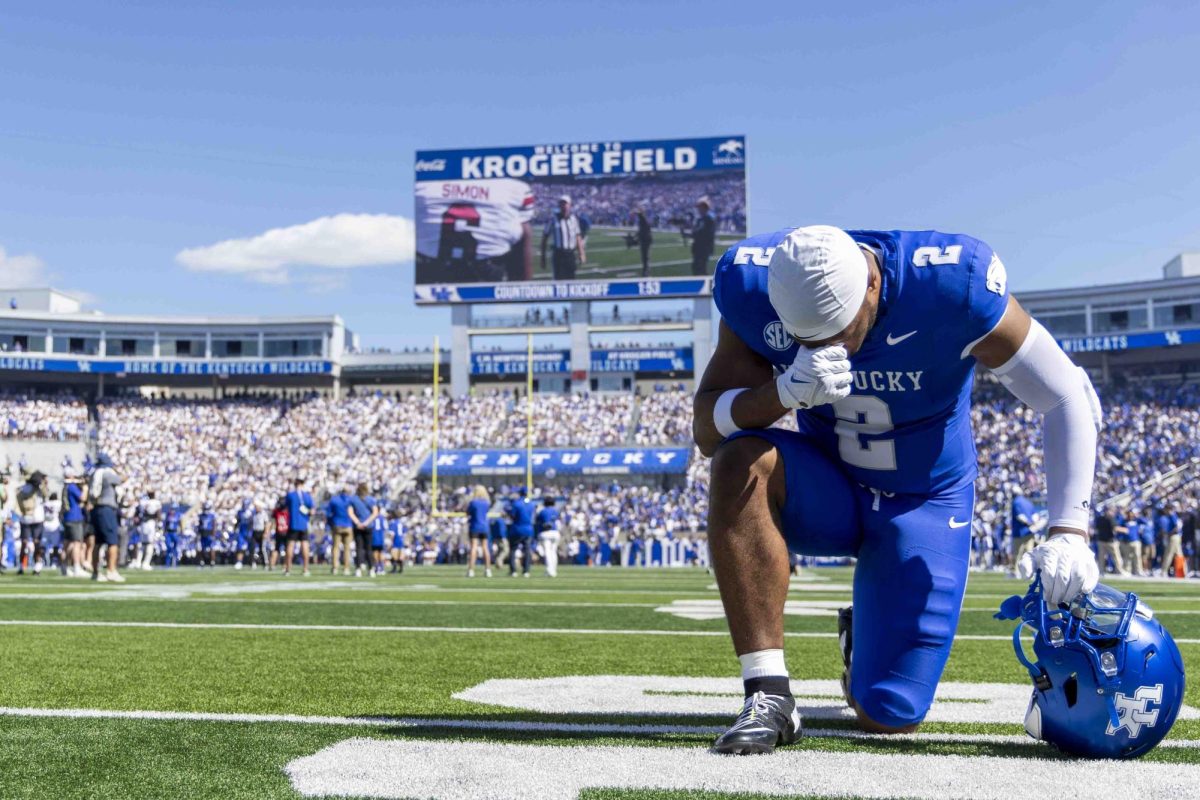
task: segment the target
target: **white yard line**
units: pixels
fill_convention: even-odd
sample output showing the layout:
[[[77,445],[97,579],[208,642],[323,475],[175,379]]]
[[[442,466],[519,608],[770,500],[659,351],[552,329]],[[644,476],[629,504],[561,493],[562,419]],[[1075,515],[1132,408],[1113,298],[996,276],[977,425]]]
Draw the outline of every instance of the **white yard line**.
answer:
[[[193,629],[269,630],[286,631],[423,632],[473,634],[541,634],[576,635],[714,637],[728,637],[727,631],[657,630],[651,629],[537,628],[442,626],[325,625],[317,624],[215,623],[192,623],[145,621],[59,620],[0,620],[0,626],[138,628]],[[983,635],[959,634],[954,638],[966,640],[1011,642],[1011,635]],[[784,636],[788,638],[837,638],[835,632],[785,632]],[[1200,639],[1175,639],[1177,644],[1200,644]]]
[[[368,717],[206,712],[184,712],[141,710],[71,709],[0,707],[0,716],[50,718],[128,719],[132,720],[253,723],[279,723],[330,726],[359,726],[562,733],[594,733],[628,735],[675,734],[716,735],[725,729],[720,726],[657,725],[454,719],[434,719],[391,717]]]
[[[413,592],[479,594],[521,594],[570,596],[574,594],[615,595],[637,595],[679,597],[684,596],[711,597],[711,593],[702,588],[656,589],[614,588],[597,589],[579,588],[529,588],[497,578],[495,587],[444,587],[428,585],[367,587],[363,586],[329,587],[336,589],[344,588],[367,595],[382,592],[408,593]],[[64,583],[53,588],[60,592],[66,591],[76,595],[91,595],[143,593],[150,599],[158,599],[161,595],[172,591],[235,596],[243,594],[296,591],[322,591],[323,587],[291,581],[281,582],[276,586],[266,589],[252,588],[248,583],[243,591],[238,584],[172,583],[131,583],[120,585],[98,585],[81,582],[77,584]],[[47,597],[51,592],[8,592],[0,585],[0,599],[24,594]]]
[[[0,626],[136,628],[260,630],[294,631],[421,632],[475,634],[533,634],[700,637],[728,637],[727,631],[657,630],[652,629],[536,628],[443,626],[328,625],[314,624],[216,623],[195,623],[140,621],[66,620],[0,620]],[[1012,642],[1011,635],[985,635],[959,634],[954,638],[962,640]],[[837,638],[835,632],[784,632],[785,638]],[[1176,644],[1200,644],[1200,639],[1177,639]]]
[[[419,632],[478,634],[534,634],[652,636],[729,637],[726,631],[680,631],[658,630],[537,628],[497,627],[347,625],[235,623],[196,623],[136,621],[36,620],[0,620],[0,626],[57,627],[142,628],[290,631]],[[832,638],[837,634],[812,634]],[[809,634],[789,634],[785,636],[805,636]],[[1012,637],[995,637],[1007,641]]]
[[[715,756],[700,748],[535,745],[480,742],[390,740],[354,738],[326,747],[316,754],[296,759],[284,767],[295,789],[305,796],[358,796],[444,800],[499,800],[534,797],[544,800],[575,800],[585,788],[688,790],[729,793],[747,792],[786,796],[844,797],[999,800],[1048,794],[1060,800],[1092,800],[1099,797],[1145,797],[1196,798],[1200,767],[1190,764],[1102,761],[1066,761],[1036,757],[968,756],[785,749],[762,759]]]
[[[329,716],[320,715],[166,711],[154,710],[120,710],[73,708],[0,707],[0,717],[137,720],[233,723],[276,723],[327,726],[348,726],[450,729],[523,732],[568,733],[592,733],[622,735],[654,735],[659,734],[716,735],[724,731],[726,726],[651,724],[583,723],[549,721],[499,720],[440,718]],[[882,736],[849,729],[805,728],[804,736],[814,738],[849,738],[867,740],[949,743],[971,743],[1038,746],[1029,736],[961,733],[918,733]],[[1182,749],[1200,747],[1200,740],[1167,739],[1159,747]]]
[[[132,601],[190,603],[274,604],[361,605],[406,606],[414,605],[455,606],[506,606],[536,608],[657,608],[659,603],[589,602],[543,602],[444,600],[426,600],[318,598],[251,598],[236,596],[222,598],[216,597],[182,597],[132,596],[121,594],[108,597],[101,593],[84,596],[78,593],[48,594],[0,594],[0,599],[45,600],[63,600],[82,601],[96,599],[116,601]]]

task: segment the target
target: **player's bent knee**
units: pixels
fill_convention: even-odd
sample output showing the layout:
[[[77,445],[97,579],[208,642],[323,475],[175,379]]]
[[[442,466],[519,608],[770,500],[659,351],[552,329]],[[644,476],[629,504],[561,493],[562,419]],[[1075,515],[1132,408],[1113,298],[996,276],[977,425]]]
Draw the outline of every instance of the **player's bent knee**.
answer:
[[[853,699],[852,706],[856,714],[860,728],[869,733],[890,734],[910,733],[916,731],[928,710],[929,703],[914,703],[912,698],[885,686],[877,686],[869,689],[859,697]]]
[[[723,443],[714,455],[712,465],[712,482],[714,492],[723,492],[729,494],[740,494],[742,489],[757,482],[764,482],[768,480],[775,466],[776,452],[774,445],[765,439],[749,436],[742,436]]]
[[[885,725],[876,721],[869,716],[856,703],[854,707],[860,729],[867,733],[882,734],[905,734],[914,732],[921,726],[919,722],[898,726]]]

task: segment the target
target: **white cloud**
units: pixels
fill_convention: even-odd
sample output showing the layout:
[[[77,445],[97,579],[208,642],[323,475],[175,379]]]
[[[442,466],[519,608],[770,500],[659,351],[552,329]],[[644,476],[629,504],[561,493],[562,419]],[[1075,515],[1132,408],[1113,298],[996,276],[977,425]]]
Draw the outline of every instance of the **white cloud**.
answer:
[[[0,246],[0,287],[9,288],[20,288],[43,287],[49,283],[49,279],[44,262],[36,256],[30,254],[20,255],[8,255],[4,248]]]
[[[50,272],[40,258],[31,254],[11,255],[0,245],[0,288],[13,289],[23,289],[53,287],[57,289],[63,289],[59,282],[63,277],[57,273]],[[98,302],[98,298],[90,292],[78,289],[66,289],[65,291],[81,302],[84,307],[93,306]]]
[[[311,267],[329,269],[341,269],[407,262],[411,260],[414,249],[414,228],[412,220],[399,216],[383,214],[336,214],[298,225],[271,229],[254,237],[224,240],[208,246],[184,249],[176,255],[176,261],[188,269],[195,271],[239,274],[260,283],[280,284],[289,282],[288,267]]]

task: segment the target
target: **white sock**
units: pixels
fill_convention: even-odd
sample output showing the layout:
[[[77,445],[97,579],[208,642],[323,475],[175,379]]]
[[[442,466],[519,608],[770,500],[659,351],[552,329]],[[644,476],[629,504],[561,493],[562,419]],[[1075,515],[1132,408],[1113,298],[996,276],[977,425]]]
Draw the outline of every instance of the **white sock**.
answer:
[[[745,654],[738,656],[741,666],[743,680],[764,677],[789,677],[782,649],[768,649]]]

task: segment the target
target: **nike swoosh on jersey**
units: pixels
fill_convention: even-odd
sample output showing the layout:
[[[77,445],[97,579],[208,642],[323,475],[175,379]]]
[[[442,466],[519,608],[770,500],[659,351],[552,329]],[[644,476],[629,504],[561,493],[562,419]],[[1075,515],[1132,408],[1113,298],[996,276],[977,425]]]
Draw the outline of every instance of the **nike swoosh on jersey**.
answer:
[[[914,330],[906,334],[894,338],[890,333],[886,337],[886,341],[888,345],[895,345],[900,343],[914,335],[919,331]]]
[[[952,528],[960,528],[970,524],[970,520],[963,521],[959,522],[952,516],[949,521],[949,526]]]

